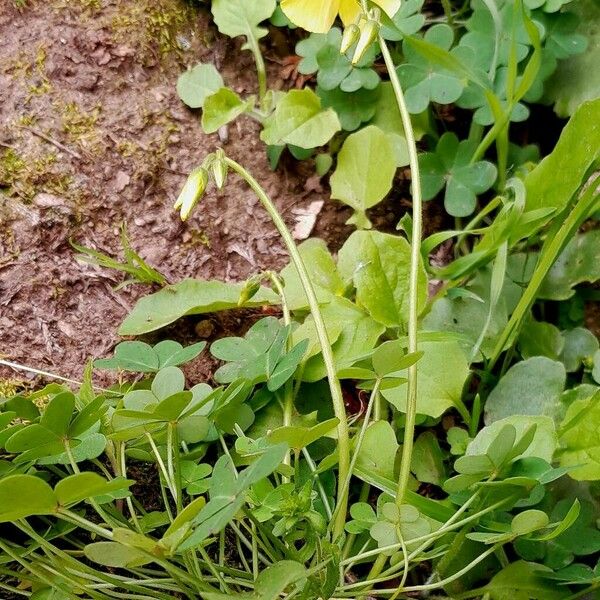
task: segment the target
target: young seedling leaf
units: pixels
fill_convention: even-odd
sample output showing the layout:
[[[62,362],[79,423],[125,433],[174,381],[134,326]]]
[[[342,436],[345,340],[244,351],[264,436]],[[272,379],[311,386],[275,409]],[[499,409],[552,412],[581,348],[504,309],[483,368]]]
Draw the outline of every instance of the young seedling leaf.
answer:
[[[338,156],[337,167],[331,178],[332,198],[340,200],[353,208],[356,212],[349,221],[362,228],[370,228],[370,224],[365,211],[379,203],[390,191],[396,168],[393,150],[388,137],[382,130],[372,125],[362,129],[358,132],[350,135],[346,140]]]
[[[277,104],[274,113],[265,120],[264,129],[261,133],[261,139],[268,145],[292,144],[301,148],[315,148],[325,144],[342,128],[334,109],[323,109],[319,97],[311,90],[307,88],[303,90],[293,90],[287,93]]]
[[[224,86],[223,78],[212,63],[206,64],[200,63],[178,76],[177,91],[182,101],[191,108],[202,108],[207,97],[215,93]]]

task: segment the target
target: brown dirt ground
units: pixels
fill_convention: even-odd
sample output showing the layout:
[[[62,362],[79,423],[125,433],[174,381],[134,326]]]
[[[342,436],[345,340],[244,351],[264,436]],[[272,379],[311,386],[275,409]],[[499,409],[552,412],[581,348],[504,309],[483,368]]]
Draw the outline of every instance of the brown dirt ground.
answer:
[[[251,54],[239,50],[239,43],[219,37],[204,11],[192,8],[182,0],[69,0],[31,1],[18,11],[11,0],[2,0],[0,11],[0,189],[0,258],[0,354],[7,359],[77,379],[90,356],[106,356],[118,340],[116,329],[138,298],[150,289],[138,285],[116,292],[112,289],[123,277],[115,272],[76,262],[69,240],[115,255],[120,254],[119,225],[126,222],[133,247],[172,282],[188,277],[240,280],[261,269],[283,266],[287,259],[274,229],[249,190],[233,177],[223,195],[211,191],[190,221],[183,225],[171,207],[187,173],[207,154],[222,144],[218,136],[202,134],[197,113],[187,110],[177,97],[175,86],[178,75],[189,64],[212,61],[222,71],[225,81],[241,94],[253,93],[256,85]],[[324,197],[311,167],[290,162],[276,173],[270,172],[257,124],[245,117],[230,126],[226,152],[249,168],[273,198],[291,226],[296,222],[294,211]],[[328,204],[317,232],[335,240],[347,234],[345,210]],[[271,87],[285,86],[274,49],[268,49]],[[38,133],[64,146],[65,150],[42,138]],[[4,369],[0,376],[15,376]]]

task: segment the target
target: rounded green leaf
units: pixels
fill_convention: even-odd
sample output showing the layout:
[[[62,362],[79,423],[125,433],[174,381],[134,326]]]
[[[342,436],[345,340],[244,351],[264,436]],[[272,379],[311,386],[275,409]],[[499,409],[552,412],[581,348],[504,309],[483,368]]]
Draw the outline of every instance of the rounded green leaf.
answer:
[[[337,115],[333,109],[322,109],[319,97],[309,88],[302,90],[293,90],[289,92],[278,102],[274,113],[265,120],[261,138],[267,145],[276,145],[290,144],[308,149],[318,147],[327,143],[341,128]]]
[[[19,474],[9,476],[0,480],[0,522],[8,522],[36,515],[44,515],[53,514],[58,507],[58,500],[52,488],[44,481],[38,477],[31,475]]]
[[[393,148],[387,135],[378,126],[370,125],[351,135],[347,138],[338,156],[337,167],[331,178],[331,198],[340,200],[351,207],[365,220],[364,212],[369,208],[379,203],[391,190],[393,178],[396,171],[396,162]]]
[[[202,108],[207,97],[215,93],[224,86],[223,79],[213,64],[205,64],[201,63],[185,72],[180,75],[177,84],[177,91],[181,100],[191,108]]]
[[[511,523],[511,530],[516,535],[525,535],[534,531],[547,527],[549,523],[549,518],[546,513],[540,510],[527,510],[515,516]]]
[[[136,549],[127,547],[119,543],[106,541],[89,544],[84,548],[85,556],[90,560],[98,564],[109,567],[118,568],[129,568],[142,566],[152,561],[146,554]]]

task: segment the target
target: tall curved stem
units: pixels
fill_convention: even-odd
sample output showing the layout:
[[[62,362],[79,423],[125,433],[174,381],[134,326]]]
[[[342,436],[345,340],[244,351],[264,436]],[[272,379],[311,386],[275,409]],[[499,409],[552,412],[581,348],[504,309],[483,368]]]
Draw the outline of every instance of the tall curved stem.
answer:
[[[409,154],[409,161],[411,172],[413,208],[413,221],[411,241],[411,259],[409,285],[408,353],[415,353],[418,349],[417,333],[418,325],[418,283],[422,230],[422,203],[421,182],[416,143],[410,115],[407,108],[402,88],[388,47],[384,38],[380,34],[379,42],[401,116]],[[398,505],[402,505],[409,481],[415,427],[417,395],[417,365],[413,364],[408,370],[406,421],[404,432],[403,450],[396,499]]]
[[[348,492],[344,485],[349,472],[350,460],[350,453],[349,432],[344,401],[334,362],[333,353],[317,298],[306,267],[293,238],[281,216],[269,197],[259,184],[246,169],[230,158],[225,158],[226,165],[248,183],[269,215],[278,231],[288,251],[292,263],[296,268],[312,314],[324,361],[335,414],[339,421],[337,428],[338,442],[338,492],[336,512],[332,530],[334,539],[338,537],[343,533],[347,514]]]

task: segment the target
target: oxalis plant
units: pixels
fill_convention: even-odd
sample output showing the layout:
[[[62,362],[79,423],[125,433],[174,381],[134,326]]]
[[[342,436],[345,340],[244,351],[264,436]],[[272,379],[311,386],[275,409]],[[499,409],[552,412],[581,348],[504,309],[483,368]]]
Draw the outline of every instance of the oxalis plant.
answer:
[[[514,177],[463,227],[422,238],[420,173],[412,122],[382,26],[400,10],[394,1],[363,4],[328,2],[315,12],[307,2],[287,0],[280,5],[284,15],[310,29],[326,32],[339,12],[346,23],[342,46],[358,64],[374,42],[381,48],[410,155],[413,217],[403,221],[404,236],[357,229],[334,258],[321,240],[311,239],[297,247],[269,196],[247,170],[218,149],[190,174],[175,207],[189,219],[210,184],[225,193],[228,176],[242,177],[269,214],[289,253],[290,262],[280,273],[260,271],[241,284],[187,279],[141,299],[119,329],[124,336],[148,335],[184,316],[245,307],[280,307],[281,315],[259,318],[244,336],[216,339],[208,350],[220,363],[212,382],[187,388],[182,366],[206,351],[206,343],[123,341],[111,357],[90,363],[80,384],[67,381],[5,398],[0,405],[0,585],[6,594],[41,599],[86,598],[300,598],[408,598],[413,597],[570,599],[594,596],[600,583],[597,487],[600,476],[598,425],[600,421],[600,352],[597,338],[583,324],[582,305],[593,291],[584,284],[598,280],[598,232],[592,225],[600,207],[597,179],[600,100],[583,103],[568,122],[554,151],[529,172]],[[454,259],[440,267],[428,259],[438,247],[451,240],[457,249]],[[105,390],[92,385],[92,368],[115,371],[119,382]],[[428,297],[428,279],[438,279],[436,295]]]

